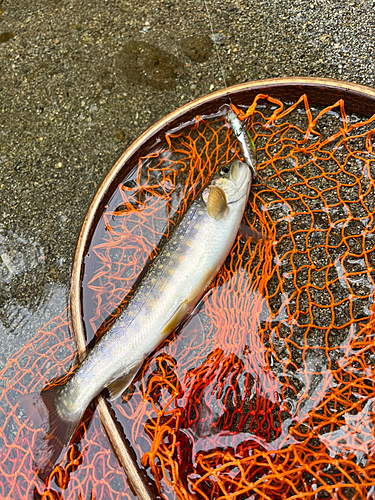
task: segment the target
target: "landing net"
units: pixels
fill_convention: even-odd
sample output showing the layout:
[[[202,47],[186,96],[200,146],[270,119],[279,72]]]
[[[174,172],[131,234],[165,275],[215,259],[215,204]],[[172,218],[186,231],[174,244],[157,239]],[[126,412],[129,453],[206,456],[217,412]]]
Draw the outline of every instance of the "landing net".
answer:
[[[236,109],[245,122],[257,148],[259,178],[253,186],[246,218],[248,224],[270,238],[266,243],[238,240],[192,319],[148,359],[134,383],[112,406],[141,464],[155,482],[163,497],[173,499],[375,499],[374,420],[375,385],[374,306],[375,251],[374,198],[375,156],[373,149],[374,121],[346,115],[343,100],[323,110],[310,109],[305,95],[292,107],[260,94],[249,109]],[[124,300],[150,255],[155,255],[196,194],[203,188],[212,172],[240,154],[239,147],[221,116],[206,121],[198,117],[192,126],[169,135],[164,149],[139,160],[138,170],[122,183],[103,217],[106,229],[92,247],[91,273],[84,290],[93,305],[86,326],[89,336],[102,334],[101,323],[114,321],[119,304]],[[104,499],[133,498],[109,446],[96,414],[80,428],[82,439],[75,442],[44,486],[32,471],[32,443],[38,433],[18,408],[17,397],[41,388],[49,379],[63,374],[72,368],[75,348],[69,330],[68,311],[48,325],[8,363],[1,375],[0,411],[1,415],[0,492],[1,498]]]

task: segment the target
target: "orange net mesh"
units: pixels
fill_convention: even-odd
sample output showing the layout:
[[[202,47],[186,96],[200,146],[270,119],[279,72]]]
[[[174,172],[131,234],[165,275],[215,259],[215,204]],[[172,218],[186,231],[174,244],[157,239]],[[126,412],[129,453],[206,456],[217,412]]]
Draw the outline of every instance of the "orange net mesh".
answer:
[[[345,113],[343,100],[323,110],[310,109],[305,95],[292,107],[260,94],[250,108],[236,110],[245,121],[257,147],[259,179],[253,186],[245,220],[272,240],[256,244],[238,238],[224,265],[190,321],[168,339],[147,361],[135,382],[112,407],[141,464],[166,498],[241,499],[375,499],[374,420],[375,383],[374,310],[375,245],[374,204],[375,157],[372,138],[375,117],[365,121]],[[195,195],[203,188],[212,172],[240,154],[235,138],[221,116],[205,120],[198,117],[193,125],[169,135],[164,148],[139,160],[138,170],[130,173],[115,193],[96,230],[86,262],[84,285],[84,314],[89,341],[115,319],[118,309],[150,256],[154,256]],[[130,495],[94,414],[91,427],[82,430],[83,438],[69,449],[67,459],[54,472],[45,488],[31,472],[32,455],[29,449],[35,432],[17,412],[16,397],[71,367],[73,350],[64,314],[21,351],[9,363],[2,375],[1,407],[5,423],[2,429],[4,444],[0,460],[3,498],[78,498],[122,498]]]
[[[0,434],[1,438],[0,461],[0,499],[67,500],[96,500],[135,499],[127,485],[124,473],[118,463],[110,447],[97,414],[89,411],[63,461],[53,472],[46,487],[33,471],[33,445],[38,439],[38,435],[41,431],[33,427],[18,406],[18,397],[41,389],[51,378],[60,377],[70,370],[75,352],[75,345],[69,329],[68,310],[50,322],[22,349],[11,358],[1,374],[2,385],[0,395]],[[86,426],[91,420],[91,426]]]

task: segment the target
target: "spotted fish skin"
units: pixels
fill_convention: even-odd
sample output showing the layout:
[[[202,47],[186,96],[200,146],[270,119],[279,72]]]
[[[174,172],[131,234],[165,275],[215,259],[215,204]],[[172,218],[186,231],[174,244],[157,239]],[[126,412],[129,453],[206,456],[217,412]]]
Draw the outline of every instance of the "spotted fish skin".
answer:
[[[225,167],[215,176],[207,190],[197,197],[180,221],[158,256],[152,260],[147,271],[126,306],[113,324],[94,347],[65,384],[51,390],[42,391],[41,396],[49,415],[50,430],[45,448],[49,456],[38,466],[44,478],[61,452],[51,446],[51,437],[55,434],[60,443],[67,444],[87,407],[94,397],[107,387],[113,399],[122,393],[133,378],[145,359],[193,310],[205,290],[223,263],[231,248],[236,237],[248,199],[252,176],[248,166],[236,160],[233,164]],[[221,191],[221,196],[212,197],[213,191]],[[211,205],[210,211],[215,213],[215,217],[210,216],[207,207]],[[64,431],[56,429],[56,425],[65,426]]]

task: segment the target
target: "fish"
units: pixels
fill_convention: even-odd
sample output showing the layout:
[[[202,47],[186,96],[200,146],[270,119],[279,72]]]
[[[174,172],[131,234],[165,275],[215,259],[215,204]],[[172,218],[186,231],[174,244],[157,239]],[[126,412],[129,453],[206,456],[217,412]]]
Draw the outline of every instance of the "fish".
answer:
[[[150,262],[142,278],[117,318],[63,384],[52,385],[39,392],[24,396],[21,405],[37,425],[41,426],[45,433],[39,442],[34,464],[40,479],[46,480],[71,440],[91,401],[107,388],[110,401],[120,396],[133,380],[146,358],[180,325],[192,314],[196,305],[222,265],[231,249],[238,233],[248,200],[253,175],[247,164],[237,159],[220,169],[201,193],[195,199],[177,224],[173,232],[158,255]]]

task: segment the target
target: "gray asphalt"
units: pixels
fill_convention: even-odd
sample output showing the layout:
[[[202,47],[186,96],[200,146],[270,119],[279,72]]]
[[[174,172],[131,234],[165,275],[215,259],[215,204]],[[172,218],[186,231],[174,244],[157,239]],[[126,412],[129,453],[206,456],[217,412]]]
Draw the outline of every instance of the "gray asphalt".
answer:
[[[100,2],[63,0],[16,1],[0,0],[0,352],[0,367],[51,318],[64,309],[67,303],[73,251],[83,217],[91,199],[106,174],[118,157],[141,133],[166,114],[187,102],[225,86],[214,48],[216,42],[228,85],[264,78],[287,76],[311,76],[328,77],[374,85],[375,68],[373,58],[375,15],[373,1],[305,1],[295,0],[251,2],[207,0],[214,35],[202,0],[122,0],[104,0]]]

